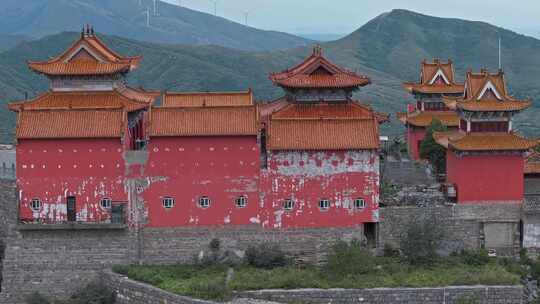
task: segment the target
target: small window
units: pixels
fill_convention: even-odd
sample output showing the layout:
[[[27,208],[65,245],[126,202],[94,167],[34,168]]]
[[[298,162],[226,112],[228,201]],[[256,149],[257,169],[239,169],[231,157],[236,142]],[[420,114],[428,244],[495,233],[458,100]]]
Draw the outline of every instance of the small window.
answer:
[[[36,198],[35,198],[31,200],[31,206],[30,206],[33,211],[40,211],[42,206],[42,203],[40,199]]]
[[[166,197],[162,199],[162,204],[164,208],[169,209],[173,208],[175,204],[175,202],[174,198],[170,197]]]
[[[330,207],[330,201],[326,199],[323,199],[319,201],[319,209],[324,210],[328,210]]]
[[[365,207],[365,200],[360,198],[358,198],[354,200],[354,208],[357,209],[364,209]]]
[[[283,203],[283,209],[289,211],[294,209],[294,201],[291,199],[286,199]]]
[[[240,196],[235,199],[235,204],[237,208],[242,208],[246,207],[247,203],[247,197],[245,196]]]
[[[100,204],[101,208],[106,209],[110,209],[112,204],[112,200],[109,198],[104,198],[100,200]]]
[[[205,209],[210,207],[210,198],[206,196],[203,196],[199,198],[198,203],[199,207]]]

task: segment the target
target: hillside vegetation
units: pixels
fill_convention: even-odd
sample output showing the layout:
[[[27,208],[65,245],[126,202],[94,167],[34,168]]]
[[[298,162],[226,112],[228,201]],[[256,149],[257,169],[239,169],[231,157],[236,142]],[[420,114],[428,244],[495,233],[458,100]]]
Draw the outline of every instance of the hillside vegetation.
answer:
[[[371,77],[373,84],[362,89],[357,95],[362,101],[373,105],[377,110],[390,113],[404,110],[406,104],[413,101],[400,85],[404,80],[418,80],[420,61],[425,58],[451,58],[456,62],[457,76],[462,79],[468,66],[477,69],[487,67],[494,71],[497,67],[497,54],[498,36],[502,37],[503,66],[511,93],[520,98],[533,97],[534,107],[519,115],[516,126],[529,135],[540,137],[540,123],[536,118],[540,111],[540,40],[525,36],[484,23],[431,17],[403,10],[395,10],[376,18],[345,38],[322,44],[325,54],[337,63]],[[101,36],[112,48],[123,54],[132,55],[142,54],[144,58],[141,67],[130,76],[130,84],[150,89],[195,91],[218,90],[241,90],[251,87],[259,100],[270,100],[279,96],[282,90],[273,86],[268,79],[268,73],[290,67],[310,54],[311,49],[307,47],[268,52],[251,52],[216,46],[168,45],[137,41],[116,36]],[[76,33],[62,33],[31,42],[24,42],[17,47],[0,54],[0,99],[3,103],[15,99],[23,98],[26,91],[31,96],[46,89],[46,79],[30,72],[26,66],[26,60],[46,59],[64,50],[80,34]],[[0,126],[5,140],[9,139],[8,132],[14,126],[14,116],[2,107],[0,114],[3,122]],[[402,132],[396,120],[382,129],[385,134],[396,135]],[[134,30],[126,30],[125,35]]]

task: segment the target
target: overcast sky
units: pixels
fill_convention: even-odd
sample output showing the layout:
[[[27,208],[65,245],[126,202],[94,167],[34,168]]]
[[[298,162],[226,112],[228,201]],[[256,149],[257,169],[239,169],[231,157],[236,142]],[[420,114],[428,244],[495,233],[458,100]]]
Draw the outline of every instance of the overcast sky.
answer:
[[[397,8],[407,9],[430,15],[484,21],[497,25],[516,30],[520,29],[530,30],[537,29],[540,33],[540,0],[449,0],[443,1],[435,0],[272,0],[217,0],[218,15],[244,24],[244,12],[249,11],[248,24],[258,28],[297,33],[350,33],[371,19],[384,12]],[[214,14],[214,0],[164,0],[171,3],[180,3],[186,7]]]

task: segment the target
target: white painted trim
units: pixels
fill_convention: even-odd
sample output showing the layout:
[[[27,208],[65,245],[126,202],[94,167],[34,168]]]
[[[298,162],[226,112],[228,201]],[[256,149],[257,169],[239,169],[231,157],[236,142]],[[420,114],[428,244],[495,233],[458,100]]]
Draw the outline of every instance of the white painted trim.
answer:
[[[508,130],[510,133],[513,129],[513,127],[512,120],[509,120],[508,126]]]
[[[449,80],[448,80],[443,71],[439,68],[437,72],[433,78],[431,80],[429,84],[432,85],[436,80],[439,76],[441,76],[448,86],[450,84]]]
[[[480,100],[487,91],[489,89],[491,89],[495,95],[496,95],[497,99],[502,100],[502,98],[501,96],[491,81],[488,81],[479,95],[477,99],[478,100]]]
[[[471,121],[470,120],[466,120],[467,122],[467,132],[471,132]]]
[[[83,44],[81,44],[78,48],[73,51],[70,55],[64,62],[65,63],[69,62],[71,59],[83,49],[86,51],[97,60],[100,62],[104,62],[103,58],[102,58],[89,49],[88,47]]]

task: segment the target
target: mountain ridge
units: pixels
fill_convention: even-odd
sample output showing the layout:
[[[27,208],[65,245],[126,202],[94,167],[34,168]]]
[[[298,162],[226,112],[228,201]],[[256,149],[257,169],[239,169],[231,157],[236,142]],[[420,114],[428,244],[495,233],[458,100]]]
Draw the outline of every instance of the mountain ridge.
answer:
[[[540,41],[506,30],[486,24],[479,26],[477,22],[440,20],[435,17],[425,18],[413,12],[389,12],[384,18],[374,19],[347,37],[333,42],[321,43],[327,57],[338,64],[372,78],[372,83],[354,95],[363,102],[370,104],[378,111],[393,113],[404,110],[407,103],[415,102],[402,87],[403,81],[416,81],[419,77],[419,66],[422,59],[451,58],[455,61],[457,78],[463,80],[467,68],[479,69],[486,66],[493,70],[497,70],[497,56],[492,56],[498,42],[498,36],[492,36],[495,31],[503,36],[504,66],[511,94],[519,98],[532,97],[535,101],[532,108],[517,116],[516,127],[530,135],[540,137],[540,126],[536,117],[540,112],[540,88],[534,81],[540,78]],[[133,86],[143,86],[148,89],[187,91],[228,90],[243,90],[251,87],[259,100],[270,100],[279,96],[282,92],[268,80],[268,73],[284,70],[296,64],[310,54],[311,50],[306,47],[268,52],[250,52],[214,46],[166,45],[140,41],[114,36],[102,36],[106,43],[123,55],[144,55],[141,67],[128,78]],[[63,33],[35,41],[22,43],[16,48],[0,54],[0,98],[5,102],[14,98],[22,98],[27,91],[32,95],[47,88],[45,78],[30,73],[25,64],[28,59],[41,60],[57,54],[76,39],[79,33]],[[397,135],[403,131],[398,121],[394,120],[382,128],[384,134]],[[2,126],[5,131],[13,126],[14,116],[2,108],[0,115],[6,123]]]
[[[221,17],[159,1],[157,5],[158,9],[156,13],[152,10],[153,0],[33,0],[3,0],[0,7],[0,34],[18,34],[38,38],[66,31],[77,31],[85,24],[91,23],[98,31],[111,35],[121,35],[132,39],[157,43],[178,43],[198,45],[214,44],[232,48],[247,50],[269,50],[284,49],[309,44],[310,40],[285,33],[261,30],[246,26]],[[149,12],[149,23],[147,27],[147,8]]]

